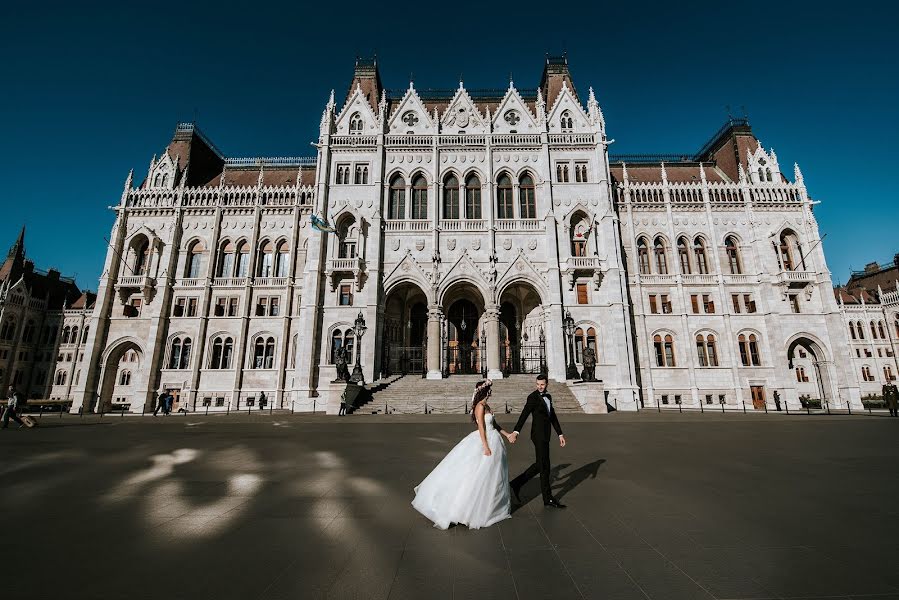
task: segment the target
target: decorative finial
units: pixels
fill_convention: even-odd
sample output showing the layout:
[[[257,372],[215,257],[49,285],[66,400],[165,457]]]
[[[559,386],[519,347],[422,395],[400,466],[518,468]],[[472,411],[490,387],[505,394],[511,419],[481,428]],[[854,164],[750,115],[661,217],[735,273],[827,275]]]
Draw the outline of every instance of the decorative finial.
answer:
[[[800,184],[804,183],[804,178],[802,173],[799,167],[798,163],[794,163],[794,179],[796,183]]]
[[[622,162],[622,172],[624,183],[627,184],[629,183],[629,177],[628,172],[626,167],[626,163]]]
[[[665,167],[664,162],[662,162],[661,165],[661,175],[663,183],[667,185],[668,181],[666,168]]]
[[[700,176],[702,183],[706,183],[707,180],[705,171],[702,162],[700,162],[699,165]]]
[[[740,183],[745,183],[746,181],[746,174],[744,168],[742,164],[740,164],[738,170],[739,177],[738,178]]]

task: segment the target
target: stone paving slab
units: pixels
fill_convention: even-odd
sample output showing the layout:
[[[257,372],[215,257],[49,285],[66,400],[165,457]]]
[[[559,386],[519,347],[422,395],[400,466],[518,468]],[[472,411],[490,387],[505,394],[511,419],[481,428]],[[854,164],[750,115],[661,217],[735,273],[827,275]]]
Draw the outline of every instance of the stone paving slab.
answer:
[[[552,448],[555,493],[570,507],[562,512],[543,509],[536,480],[529,483],[511,519],[477,532],[459,526],[440,532],[411,508],[412,489],[472,426],[465,416],[354,415],[348,418],[278,414],[148,417],[44,416],[36,429],[0,431],[0,510],[6,517],[0,548],[8,574],[3,589],[6,598],[296,598],[701,599],[862,598],[899,600],[899,570],[893,568],[899,548],[899,420],[875,416],[642,413],[567,416],[563,421],[569,446]],[[512,476],[524,469],[534,458],[526,436],[508,451]],[[499,415],[500,422],[512,425],[513,415]]]

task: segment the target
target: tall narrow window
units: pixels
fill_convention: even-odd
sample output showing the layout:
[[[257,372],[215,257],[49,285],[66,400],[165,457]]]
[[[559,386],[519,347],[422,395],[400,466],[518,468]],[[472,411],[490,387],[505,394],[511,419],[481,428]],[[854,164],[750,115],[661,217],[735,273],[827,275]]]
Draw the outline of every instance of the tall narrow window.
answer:
[[[671,335],[662,336],[657,334],[653,339],[657,366],[662,367],[675,367],[673,343],[673,339]]]
[[[405,182],[402,177],[398,176],[393,179],[390,188],[390,193],[388,211],[388,219],[405,219]]]
[[[134,273],[136,275],[145,275],[148,268],[150,249],[149,241],[145,241],[137,247],[136,251]]]
[[[870,327],[872,338],[873,339],[877,339],[877,332],[874,320],[870,322]]]
[[[186,272],[186,276],[189,278],[197,278],[201,277],[202,259],[204,249],[202,243],[195,241],[189,248],[187,259],[188,262]]]
[[[446,178],[444,185],[443,212],[443,219],[460,219],[459,191],[459,184],[458,180],[453,174]]]
[[[757,338],[755,334],[747,335],[741,333],[738,337],[738,344],[741,362],[745,366],[760,366],[760,356],[758,346]]]
[[[427,202],[428,188],[426,179],[422,175],[418,175],[413,181],[412,200],[412,219],[428,219],[428,209]]]
[[[168,368],[171,369],[179,369],[178,365],[180,364],[180,356],[182,347],[180,338],[176,337],[172,342],[170,350],[170,356]]]
[[[511,181],[508,175],[504,173],[497,179],[497,218],[502,219],[509,219],[513,218],[513,189]]]
[[[865,340],[864,329],[860,321],[859,321],[857,322],[856,323],[856,328],[857,336],[859,340]]]
[[[472,175],[466,180],[466,196],[465,219],[482,219],[481,202],[481,183],[478,176]]]
[[[223,340],[220,338],[216,338],[213,342],[210,363],[210,369],[220,369],[221,365],[223,345]]]
[[[578,327],[575,331],[574,337],[575,361],[577,363],[583,363],[584,334],[583,328]]]
[[[535,189],[533,178],[529,174],[525,174],[519,181],[519,198],[520,218],[525,219],[533,219],[537,217],[536,212]]]
[[[217,277],[231,277],[233,273],[235,253],[235,247],[233,243],[227,240],[223,245],[220,253],[219,262],[219,267],[217,273]]]
[[[275,276],[281,278],[288,276],[289,258],[288,243],[283,241],[278,244],[276,255]]]
[[[339,351],[343,344],[343,338],[341,330],[335,330],[332,335],[331,346],[331,364],[336,364],[337,360],[337,355]]]
[[[577,304],[588,304],[588,299],[587,284],[583,283],[579,283],[576,285],[577,297]]]
[[[349,133],[352,135],[361,134],[363,130],[363,121],[361,117],[360,113],[356,112],[351,115],[349,125]]]
[[[646,239],[642,237],[637,240],[638,258],[639,270],[640,274],[650,274],[651,272],[648,245]]]
[[[728,262],[729,269],[731,274],[742,274],[742,267],[740,259],[738,245],[736,239],[732,236],[728,236],[725,241],[725,246]]]
[[[249,261],[250,251],[249,244],[243,241],[238,247],[236,256],[235,277],[242,278],[248,276]]]
[[[233,339],[229,337],[225,339],[223,347],[222,356],[221,369],[231,369],[231,364],[233,352]]]
[[[851,339],[854,340],[856,339],[856,335],[854,327],[852,323],[850,323],[848,327]]]
[[[656,269],[658,274],[667,274],[668,272],[666,252],[664,241],[661,237],[657,237],[654,242],[654,250],[656,262]]]
[[[260,252],[260,258],[257,270],[257,276],[264,278],[272,277],[274,272],[274,244],[270,241],[265,241]]]
[[[708,264],[704,240],[700,237],[696,237],[694,241],[693,249],[698,273],[701,274],[708,274],[709,272]]]
[[[677,248],[681,272],[683,274],[691,274],[691,269],[689,252],[686,239],[682,237],[677,240]]]

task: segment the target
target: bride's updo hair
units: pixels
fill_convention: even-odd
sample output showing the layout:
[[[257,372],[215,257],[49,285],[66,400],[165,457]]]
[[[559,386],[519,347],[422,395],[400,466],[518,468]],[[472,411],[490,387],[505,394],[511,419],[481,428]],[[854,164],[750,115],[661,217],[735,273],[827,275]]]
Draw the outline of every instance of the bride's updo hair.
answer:
[[[472,397],[471,416],[472,421],[476,421],[475,412],[475,408],[479,402],[485,399],[490,395],[492,387],[492,381],[488,379],[476,383]]]

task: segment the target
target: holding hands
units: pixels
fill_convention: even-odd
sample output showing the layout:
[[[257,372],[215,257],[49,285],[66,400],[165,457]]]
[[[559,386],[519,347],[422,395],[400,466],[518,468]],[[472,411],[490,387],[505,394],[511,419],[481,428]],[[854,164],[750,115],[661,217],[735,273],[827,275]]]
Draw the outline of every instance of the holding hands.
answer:
[[[510,444],[514,444],[517,440],[518,434],[518,432],[506,433],[504,432],[505,437],[506,437]]]

